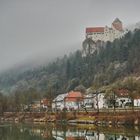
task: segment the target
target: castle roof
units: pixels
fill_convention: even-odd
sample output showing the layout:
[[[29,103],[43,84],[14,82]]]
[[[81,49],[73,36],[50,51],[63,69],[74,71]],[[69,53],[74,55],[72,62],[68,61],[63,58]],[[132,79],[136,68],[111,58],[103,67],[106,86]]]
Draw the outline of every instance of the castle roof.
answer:
[[[113,22],[118,22],[122,23],[119,18],[117,18],[112,22],[115,23]]]
[[[104,32],[104,27],[90,27],[86,28],[86,33],[101,32]]]

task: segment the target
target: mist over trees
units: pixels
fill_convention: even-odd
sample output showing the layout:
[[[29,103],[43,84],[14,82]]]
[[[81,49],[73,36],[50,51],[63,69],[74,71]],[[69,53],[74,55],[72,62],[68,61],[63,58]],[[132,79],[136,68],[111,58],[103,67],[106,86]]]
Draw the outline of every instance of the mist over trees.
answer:
[[[80,84],[84,91],[83,87],[87,88],[93,85],[98,85],[98,87],[111,84],[117,80],[132,74],[140,74],[140,54],[139,56],[140,48],[140,30],[137,29],[133,32],[128,32],[125,36],[120,39],[116,39],[113,43],[107,42],[105,46],[100,48],[99,52],[96,51],[92,54],[87,54],[84,58],[82,55],[82,51],[78,50],[74,53],[70,54],[69,56],[65,55],[63,58],[59,58],[55,61],[45,66],[38,68],[26,71],[22,73],[18,73],[11,74],[11,73],[0,76],[0,87],[1,91],[5,91],[9,93],[21,93],[26,92],[25,93],[29,94],[31,89],[44,96],[51,89],[52,90],[51,94],[53,96],[73,90]],[[27,103],[27,99],[26,100]]]

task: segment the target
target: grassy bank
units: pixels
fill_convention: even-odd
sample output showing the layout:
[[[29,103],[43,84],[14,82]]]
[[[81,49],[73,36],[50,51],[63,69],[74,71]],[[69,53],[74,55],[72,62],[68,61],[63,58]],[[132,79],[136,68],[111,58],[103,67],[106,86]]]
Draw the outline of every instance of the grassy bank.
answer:
[[[28,122],[26,121],[33,122],[57,122],[59,121],[73,123],[86,124],[105,125],[140,125],[140,111],[136,110],[138,111],[128,110],[130,111],[110,112],[88,112],[90,113],[82,112],[75,112],[77,111],[69,112],[65,112],[61,111],[57,112],[6,112],[0,117],[0,121],[9,121],[24,122]]]

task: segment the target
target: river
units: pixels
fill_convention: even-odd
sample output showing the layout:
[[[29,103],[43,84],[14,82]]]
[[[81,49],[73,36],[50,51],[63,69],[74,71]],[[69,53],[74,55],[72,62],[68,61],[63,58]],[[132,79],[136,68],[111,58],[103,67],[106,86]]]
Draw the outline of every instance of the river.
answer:
[[[0,140],[140,140],[140,127],[134,126],[136,127],[128,126],[127,127],[121,126],[114,127],[110,126],[106,127],[107,126],[101,126],[99,127],[91,125],[78,125],[58,124],[50,124],[52,123],[46,124],[30,124],[32,123],[25,124],[21,124],[3,123],[5,124],[0,124]]]

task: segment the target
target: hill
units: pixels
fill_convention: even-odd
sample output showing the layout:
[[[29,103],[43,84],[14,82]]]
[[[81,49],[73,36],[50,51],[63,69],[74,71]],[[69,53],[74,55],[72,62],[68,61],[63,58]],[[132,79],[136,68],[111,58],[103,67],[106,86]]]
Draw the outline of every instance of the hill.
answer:
[[[62,58],[58,58],[56,61],[52,62],[45,66],[29,70],[23,72],[17,71],[19,72],[6,73],[0,76],[0,87],[1,91],[9,93],[14,92],[28,91],[32,89],[42,93],[45,93],[51,89],[53,91],[54,95],[67,92],[67,91],[72,90],[79,85],[83,85],[87,88],[93,85],[98,85],[98,87],[111,84],[117,80],[131,75],[140,75],[140,54],[139,56],[140,48],[140,30],[138,29],[133,32],[128,32],[125,36],[120,39],[116,39],[113,43],[107,42],[102,48],[101,46],[99,51],[96,51],[92,54],[88,54],[84,57],[82,56],[82,52],[83,51],[79,50],[72,54],[68,56],[66,55]],[[90,47],[90,41],[89,44]]]

